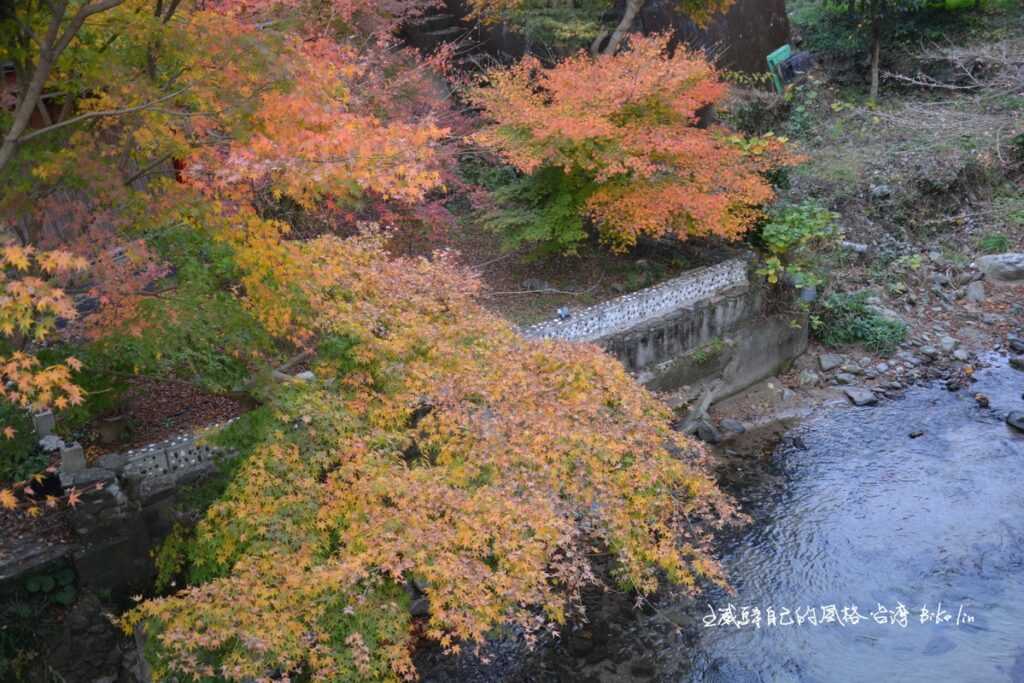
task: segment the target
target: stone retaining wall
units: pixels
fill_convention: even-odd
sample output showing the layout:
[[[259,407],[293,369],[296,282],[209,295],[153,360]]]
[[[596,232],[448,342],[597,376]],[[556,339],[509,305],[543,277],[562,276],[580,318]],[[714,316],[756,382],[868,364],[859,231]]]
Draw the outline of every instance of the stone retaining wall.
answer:
[[[778,372],[784,365],[807,349],[807,327],[802,315],[793,312],[772,316],[763,314],[763,289],[750,283],[746,261],[735,259],[693,271],[665,283],[572,313],[569,317],[542,323],[523,330],[527,337],[596,343],[621,362],[640,382],[657,391],[681,392],[683,403],[708,390],[713,400],[722,399]]]
[[[151,552],[167,534],[177,520],[177,497],[182,487],[214,474],[219,463],[235,456],[232,452],[217,449],[201,442],[197,435],[187,434],[122,453],[106,454],[87,467],[78,444],[66,444],[52,434],[43,434],[41,440],[50,450],[59,450],[62,456],[60,479],[66,491],[74,488],[80,501],[66,511],[66,517],[75,537],[68,543],[10,550],[0,558],[0,583],[35,572],[55,563],[68,562],[74,567],[79,585],[115,593],[142,592],[151,588],[154,569]],[[49,421],[44,415],[36,424],[46,430]],[[219,423],[209,429],[224,427]]]
[[[663,283],[584,309],[563,320],[557,319],[535,325],[524,330],[524,335],[533,338],[554,338],[572,341],[596,341],[632,329],[658,317],[669,315],[686,306],[694,304],[729,289],[748,286],[747,264],[739,259],[733,259],[716,265],[695,270]]]
[[[60,451],[62,463],[60,478],[66,491],[74,487],[81,501],[65,513],[74,536],[64,543],[39,544],[36,539],[0,539],[0,599],[17,594],[28,577],[51,574],[62,569],[73,570],[76,599],[57,634],[52,634],[43,664],[67,683],[106,681],[145,682],[150,679],[139,670],[140,661],[134,643],[103,615],[124,610],[128,596],[151,593],[155,576],[154,551],[178,521],[193,522],[178,500],[189,484],[214,475],[220,463],[236,454],[205,445],[197,435],[186,434],[126,452],[106,454],[88,466],[78,443],[66,444],[52,432],[53,420],[41,414],[35,422],[45,449]]]

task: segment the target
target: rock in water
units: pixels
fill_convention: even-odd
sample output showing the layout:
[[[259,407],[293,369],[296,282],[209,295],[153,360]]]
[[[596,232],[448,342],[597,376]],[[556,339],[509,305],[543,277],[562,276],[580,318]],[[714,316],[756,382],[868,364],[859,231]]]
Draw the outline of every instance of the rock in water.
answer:
[[[798,383],[800,387],[817,386],[821,380],[817,373],[812,370],[804,370],[799,373]]]
[[[1000,254],[983,256],[978,261],[978,267],[991,280],[1002,282],[1024,282],[1024,253],[1006,253]]]
[[[701,419],[697,424],[694,434],[698,439],[706,443],[713,445],[720,443],[722,438],[721,434],[718,431],[707,419]]]
[[[874,393],[871,390],[859,387],[848,387],[844,389],[847,396],[852,403],[857,406],[868,406],[877,404],[878,400]]]
[[[1024,372],[1024,356],[1016,356],[1010,358],[1009,363],[1010,367]]]
[[[1007,424],[1019,431],[1024,432],[1024,412],[1014,411],[1007,415],[1006,420]]]

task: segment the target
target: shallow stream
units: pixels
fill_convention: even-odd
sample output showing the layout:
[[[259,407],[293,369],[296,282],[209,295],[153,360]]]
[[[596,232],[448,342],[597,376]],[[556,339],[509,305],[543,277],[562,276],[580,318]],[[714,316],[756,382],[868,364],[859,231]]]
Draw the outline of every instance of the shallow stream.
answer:
[[[905,397],[876,407],[824,412],[793,430],[774,456],[785,484],[762,498],[753,512],[758,521],[725,549],[724,560],[737,595],[709,595],[702,623],[693,681],[1024,681],[1024,436],[1004,424],[1005,412],[1024,409],[1024,375],[999,362],[978,374],[978,381],[969,391],[949,392],[939,386],[911,390]],[[761,628],[755,627],[749,610],[745,627],[730,623],[729,603],[735,605],[739,623],[744,605],[761,609]],[[989,396],[992,407],[982,410],[974,399],[975,392]],[[768,626],[768,608],[774,610],[775,626]],[[783,626],[782,609],[790,611]]]

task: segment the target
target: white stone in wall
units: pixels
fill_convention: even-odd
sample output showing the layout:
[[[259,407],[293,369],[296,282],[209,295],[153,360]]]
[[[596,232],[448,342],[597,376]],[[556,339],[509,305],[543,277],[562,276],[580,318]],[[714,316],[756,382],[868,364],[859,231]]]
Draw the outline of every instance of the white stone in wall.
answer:
[[[743,260],[734,259],[712,266],[695,270],[663,283],[576,312],[566,320],[557,319],[535,325],[524,330],[524,335],[529,338],[551,338],[581,342],[598,340],[628,330],[734,287],[748,285],[747,265]]]
[[[205,467],[208,462],[219,457],[230,457],[231,454],[198,442],[198,437],[193,434],[185,434],[135,449],[125,453],[126,461],[121,474],[127,478],[143,480],[164,475],[181,476],[199,468]],[[219,428],[234,421],[230,419],[227,423],[213,425],[207,429]]]

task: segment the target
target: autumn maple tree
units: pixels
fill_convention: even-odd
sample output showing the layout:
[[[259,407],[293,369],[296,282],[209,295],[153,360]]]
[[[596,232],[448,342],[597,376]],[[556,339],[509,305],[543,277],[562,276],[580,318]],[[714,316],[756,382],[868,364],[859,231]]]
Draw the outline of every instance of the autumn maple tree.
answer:
[[[771,135],[748,139],[719,126],[700,126],[701,113],[725,97],[727,89],[705,57],[681,46],[670,51],[668,35],[632,38],[628,50],[614,55],[592,56],[582,52],[548,69],[531,56],[512,66],[488,72],[486,84],[469,92],[470,100],[482,109],[489,124],[473,138],[524,174],[529,191],[546,199],[534,212],[513,205],[496,222],[504,228],[519,229],[526,238],[547,240],[565,252],[584,236],[583,219],[594,221],[604,240],[616,249],[629,249],[641,235],[687,237],[715,235],[735,240],[752,226],[775,193],[765,173],[789,160],[782,140]],[[561,210],[552,217],[552,206]]]
[[[736,516],[701,467],[702,452],[670,427],[670,411],[632,381],[620,364],[589,345],[529,340],[473,301],[480,283],[441,253],[431,259],[389,259],[377,232],[346,240],[331,237],[283,245],[282,256],[299,265],[293,282],[306,304],[300,323],[335,353],[319,353],[313,382],[291,385],[274,399],[268,437],[253,448],[222,500],[214,504],[196,530],[184,562],[195,584],[170,596],[144,603],[126,617],[127,628],[144,623],[160,654],[155,663],[161,674],[241,680],[265,678],[270,671],[303,673],[318,681],[412,678],[408,584],[419,586],[431,605],[424,633],[450,650],[482,640],[496,625],[517,624],[530,633],[560,627],[580,606],[580,590],[601,580],[591,563],[597,548],[611,548],[618,558],[615,579],[642,594],[656,589],[660,575],[695,589],[700,579],[721,580],[698,520],[730,521]]]
[[[147,634],[146,654],[158,675],[242,681],[305,677],[315,680],[413,679],[412,650],[423,636],[454,652],[505,624],[556,631],[581,608],[581,590],[603,582],[592,563],[597,552],[615,557],[612,581],[645,595],[664,577],[691,588],[723,578],[709,554],[710,530],[738,516],[703,469],[703,451],[671,428],[671,412],[595,346],[527,340],[476,302],[480,282],[443,251],[428,258],[394,258],[386,250],[386,230],[365,227],[355,238],[335,235],[353,215],[421,207],[446,184],[446,143],[457,122],[431,63],[395,47],[394,30],[435,2],[347,0],[328,2],[124,0],[87,3],[22,1],[2,26],[19,37],[17,90],[7,117],[0,175],[9,189],[0,200],[6,238],[0,333],[22,345],[3,356],[6,401],[30,409],[78,402],[75,356],[55,366],[35,361],[51,341],[83,346],[116,371],[171,376],[222,391],[249,391],[263,405],[241,421],[241,458],[223,497],[160,555],[179,581],[124,615],[122,625]],[[574,58],[549,71],[532,61],[492,74],[490,86],[470,95],[493,122],[477,138],[529,175],[544,169],[581,176],[586,193],[574,210],[594,217],[613,244],[626,246],[639,234],[739,234],[770,190],[757,173],[779,147],[775,140],[748,141],[694,126],[698,110],[720,98],[723,88],[704,60],[681,49],[669,56],[665,38],[638,39],[616,56]],[[299,356],[315,377],[303,382],[278,370]],[[284,216],[321,217],[329,227],[310,235]],[[414,625],[408,602],[415,593],[429,601],[429,616]],[[587,95],[568,92],[583,77],[596,85]],[[9,489],[0,505],[19,505]]]
[[[108,357],[128,359],[127,370],[151,367],[173,372],[190,371],[206,382],[204,367],[172,365],[177,355],[158,343],[133,342],[148,329],[167,339],[167,325],[192,326],[180,339],[208,336],[210,353],[228,353],[235,377],[212,379],[218,389],[275,362],[292,349],[256,341],[260,324],[282,311],[267,255],[290,227],[261,217],[269,205],[286,200],[311,211],[334,205],[417,205],[442,176],[436,148],[447,132],[437,119],[446,106],[434,93],[429,66],[406,51],[394,50],[392,34],[402,21],[432,7],[434,2],[338,2],[323,8],[300,3],[209,3],[199,6],[137,0],[45,3],[23,0],[0,16],[0,31],[11,40],[0,45],[0,61],[14,64],[13,79],[3,82],[2,144],[0,218],[9,253],[35,259],[30,270],[21,258],[5,262],[4,291],[21,308],[1,332],[12,342],[10,371],[26,382],[43,345],[86,339],[115,345]],[[26,401],[27,389],[16,394],[16,405],[35,410],[64,407],[66,398],[44,387]],[[76,301],[62,294],[55,281],[66,263],[88,272],[76,280]],[[51,333],[58,318],[64,320],[58,334],[22,334],[30,306]],[[264,309],[225,293],[240,284],[248,286],[251,299],[266,293]],[[225,318],[240,326],[233,342]],[[212,358],[209,367],[224,368],[226,362]],[[220,313],[221,323],[203,311]]]

